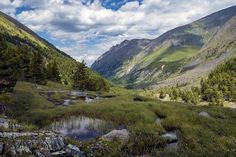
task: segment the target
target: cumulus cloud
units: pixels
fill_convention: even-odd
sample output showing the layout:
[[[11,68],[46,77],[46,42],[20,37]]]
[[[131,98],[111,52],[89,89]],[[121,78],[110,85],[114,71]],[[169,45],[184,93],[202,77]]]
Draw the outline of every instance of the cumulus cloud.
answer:
[[[37,32],[44,32],[52,39],[57,41],[57,46],[72,56],[79,60],[84,59],[89,65],[98,57],[112,46],[126,39],[141,38],[154,38],[168,30],[191,22],[211,13],[229,6],[236,4],[236,0],[182,0],[144,0],[140,5],[140,2],[136,1],[127,2],[127,0],[120,1],[123,6],[117,10],[109,9],[113,6],[119,4],[113,3],[109,0],[105,0],[101,3],[102,0],[44,0],[37,1],[33,0],[0,0],[0,10],[14,16],[15,9],[22,6],[27,6],[33,9],[25,10],[15,16],[18,20]],[[108,8],[103,6],[110,3]]]

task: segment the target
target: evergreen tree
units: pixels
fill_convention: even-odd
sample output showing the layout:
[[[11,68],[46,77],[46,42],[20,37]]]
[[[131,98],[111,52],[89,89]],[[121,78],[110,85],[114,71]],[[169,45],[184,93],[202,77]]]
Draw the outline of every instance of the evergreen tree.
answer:
[[[32,57],[32,53],[29,47],[25,46],[22,46],[18,48],[18,52],[20,57],[20,61],[21,75],[21,80],[28,81],[31,79],[32,79],[31,66]]]
[[[20,72],[19,65],[19,58],[16,52],[17,51],[12,48],[8,48],[7,44],[5,42],[1,37],[0,40],[0,78],[0,93],[13,91],[13,89],[16,83],[19,76],[19,70]]]
[[[32,61],[31,70],[32,68],[32,76],[33,80],[31,80],[35,83],[45,85],[47,83],[46,76],[46,72],[45,68],[42,54],[39,52],[34,52],[33,58]]]
[[[74,77],[73,81],[74,79],[73,87],[77,89],[84,90],[85,90],[88,85],[87,86],[88,77],[87,68],[84,61],[80,63],[77,63],[76,71],[75,72]]]
[[[108,91],[110,86],[109,87],[109,83],[100,76],[96,75],[87,68],[84,61],[81,63],[77,63],[76,72],[75,70],[74,79],[73,87],[77,89],[83,90],[98,91]]]
[[[59,71],[58,66],[55,60],[53,61],[48,63],[47,68],[47,78],[52,81],[55,81],[60,82],[61,80]]]

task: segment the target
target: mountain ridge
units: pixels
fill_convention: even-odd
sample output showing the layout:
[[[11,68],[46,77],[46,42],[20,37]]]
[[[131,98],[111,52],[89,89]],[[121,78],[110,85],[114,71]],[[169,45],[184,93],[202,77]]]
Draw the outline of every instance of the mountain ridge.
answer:
[[[100,59],[94,62],[91,67],[102,75],[116,83],[131,87],[140,88],[153,86],[153,85],[177,75],[182,75],[183,71],[188,69],[193,61],[192,60],[198,56],[204,56],[205,51],[209,51],[202,48],[207,47],[213,47],[212,40],[217,36],[230,19],[236,16],[236,6],[232,6],[202,18],[186,25],[175,28],[167,32],[152,40],[147,39],[135,39],[142,43],[139,44],[142,46],[131,44],[136,40],[125,41],[126,47],[134,47],[134,51],[118,47],[123,47],[124,42],[116,46],[116,49],[113,47],[108,51],[102,55]],[[220,39],[217,39],[218,43],[224,42]],[[119,63],[118,65],[115,58],[119,58]],[[208,60],[206,57],[203,61]],[[232,34],[229,36],[233,36],[236,34]],[[228,39],[233,42],[233,39]],[[107,59],[110,62],[107,64]],[[112,67],[116,64],[115,68]],[[232,27],[227,29],[233,29]],[[145,42],[141,42],[145,40]]]

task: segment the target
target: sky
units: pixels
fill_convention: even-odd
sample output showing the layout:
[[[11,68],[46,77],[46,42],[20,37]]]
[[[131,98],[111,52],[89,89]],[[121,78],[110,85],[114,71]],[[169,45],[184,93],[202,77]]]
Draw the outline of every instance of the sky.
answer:
[[[63,51],[79,61],[85,60],[88,66],[89,66],[101,55],[115,45],[125,40],[145,38],[152,39],[171,29],[191,22],[209,14],[236,4],[236,0],[0,0],[0,10],[18,20]]]

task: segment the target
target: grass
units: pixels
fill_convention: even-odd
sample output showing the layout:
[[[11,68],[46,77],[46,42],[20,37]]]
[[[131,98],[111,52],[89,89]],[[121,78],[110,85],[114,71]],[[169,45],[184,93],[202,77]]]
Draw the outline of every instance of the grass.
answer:
[[[137,96],[141,91],[127,90],[117,87],[112,88],[111,93],[117,96],[110,99],[98,100],[89,105],[83,102],[80,102],[66,107],[62,106],[55,106],[37,93],[36,89],[32,88],[32,84],[23,82],[18,82],[16,89],[12,96],[14,99],[14,103],[8,107],[10,107],[9,113],[21,122],[27,123],[42,127],[58,119],[65,118],[74,115],[82,115],[90,117],[99,118],[109,121],[112,121],[118,125],[124,124],[131,133],[131,137],[128,143],[123,146],[113,144],[111,151],[106,152],[101,156],[127,156],[149,154],[155,156],[190,156],[194,157],[211,156],[236,156],[236,115],[233,110],[225,108],[213,106],[194,106],[187,104],[172,102],[163,102],[148,98]],[[166,142],[161,136],[166,130],[172,130],[175,129],[181,134],[180,140],[181,144],[179,149],[177,151],[164,149]],[[207,111],[212,117],[208,118],[197,116],[200,111]],[[161,122],[162,125],[158,125],[154,122],[158,116],[164,117]],[[49,85],[51,87],[60,89],[60,85],[53,84]],[[82,150],[86,148],[81,147]]]
[[[22,30],[18,28],[17,27],[17,26],[6,19],[2,16],[0,14],[0,27],[4,28],[1,30],[4,30],[9,34],[13,36],[15,36],[20,37],[20,38],[29,40],[36,45],[38,45],[43,48],[44,48],[48,47],[43,43],[34,37],[23,30]]]
[[[173,52],[167,52],[167,56],[166,54],[160,61],[165,62],[172,62],[180,60],[187,58],[189,58],[193,56],[199,49],[200,48],[190,47],[184,47],[186,48],[182,48],[177,50]]]

